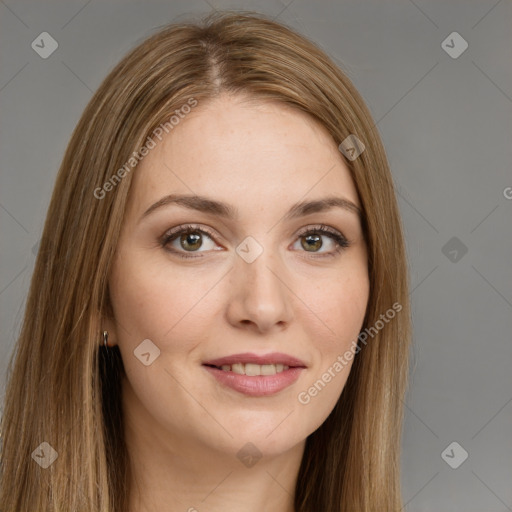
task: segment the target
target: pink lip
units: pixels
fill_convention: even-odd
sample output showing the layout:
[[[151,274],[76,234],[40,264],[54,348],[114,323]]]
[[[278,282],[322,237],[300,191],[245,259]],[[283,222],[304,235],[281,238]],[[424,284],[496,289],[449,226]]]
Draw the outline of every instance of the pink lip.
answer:
[[[258,396],[268,396],[279,392],[292,384],[299,378],[300,374],[304,369],[303,367],[292,367],[278,374],[266,376],[250,376],[242,375],[229,371],[224,371],[215,367],[209,366],[203,366],[207,371],[222,384],[246,395],[257,397]]]
[[[296,367],[307,368],[306,364],[302,361],[296,358],[283,353],[274,352],[269,354],[259,355],[252,353],[245,353],[235,354],[212,360],[206,361],[202,365],[214,366],[231,365],[237,363],[250,363],[262,365],[269,364],[282,364],[291,367]]]
[[[305,363],[298,359],[283,353],[271,353],[263,355],[259,355],[251,353],[242,353],[207,361],[203,363],[204,368],[218,381],[222,384],[243,394],[250,396],[268,396],[279,392],[294,383],[299,377],[302,371],[307,367]],[[223,365],[231,365],[236,363],[250,363],[262,365],[269,364],[281,364],[289,366],[290,368],[274,375],[262,376],[250,376],[242,375],[229,371],[224,371],[219,368]]]

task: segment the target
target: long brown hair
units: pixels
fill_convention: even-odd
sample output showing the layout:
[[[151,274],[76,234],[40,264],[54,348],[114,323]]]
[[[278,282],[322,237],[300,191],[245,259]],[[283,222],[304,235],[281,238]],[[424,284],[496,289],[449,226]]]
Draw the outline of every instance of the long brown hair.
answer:
[[[200,105],[223,92],[240,93],[262,100],[276,101],[303,111],[323,125],[337,145],[354,134],[366,147],[357,159],[345,158],[362,204],[364,230],[369,256],[370,296],[363,327],[376,331],[358,352],[341,397],[327,420],[308,437],[295,491],[296,512],[398,511],[401,507],[399,464],[403,399],[407,377],[409,343],[411,334],[406,258],[401,223],[389,166],[377,129],[364,102],[349,79],[320,48],[287,27],[253,12],[220,12],[199,23],[180,23],[164,27],[130,52],[105,79],[86,108],[73,133],[58,174],[37,257],[20,336],[10,362],[2,426],[0,502],[3,512],[48,511],[126,512],[130,469],[123,434],[120,383],[124,371],[118,348],[100,349],[102,320],[112,314],[107,282],[116,247],[134,171],[125,172],[108,193],[95,194],[144,144],[150,134],[193,97]],[[45,441],[58,453],[57,459],[46,469],[35,463],[34,452]],[[402,310],[380,330],[374,328],[382,314],[398,303]]]

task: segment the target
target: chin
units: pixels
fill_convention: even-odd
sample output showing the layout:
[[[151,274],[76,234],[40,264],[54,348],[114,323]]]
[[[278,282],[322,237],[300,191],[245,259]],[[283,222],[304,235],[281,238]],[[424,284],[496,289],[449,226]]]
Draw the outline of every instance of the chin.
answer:
[[[263,456],[273,457],[280,455],[300,445],[315,428],[314,425],[303,425],[297,421],[297,412],[293,412],[291,407],[287,409],[282,407],[273,411],[245,411],[234,415],[222,424],[232,437],[227,434],[215,439],[208,438],[216,449],[238,457],[246,451],[251,451],[252,444]]]

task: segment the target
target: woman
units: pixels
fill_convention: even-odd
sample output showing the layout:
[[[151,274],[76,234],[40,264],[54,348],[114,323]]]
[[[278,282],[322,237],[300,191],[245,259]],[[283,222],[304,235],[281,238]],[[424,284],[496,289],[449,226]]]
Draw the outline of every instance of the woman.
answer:
[[[253,511],[312,512],[400,510],[400,436],[410,334],[407,271],[402,230],[388,162],[370,114],[351,82],[320,49],[288,28],[259,15],[227,12],[212,15],[202,24],[175,24],[164,28],[137,47],[114,68],[89,103],[72,136],[57,179],[40,246],[19,341],[11,365],[3,417],[0,498],[3,511]]]

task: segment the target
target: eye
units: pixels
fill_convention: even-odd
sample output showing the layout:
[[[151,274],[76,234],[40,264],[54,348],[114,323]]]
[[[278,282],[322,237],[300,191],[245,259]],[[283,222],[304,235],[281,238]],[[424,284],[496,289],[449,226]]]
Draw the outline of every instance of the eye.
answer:
[[[221,250],[212,239],[216,236],[212,232],[204,228],[200,228],[195,225],[188,224],[176,227],[164,234],[160,241],[163,248],[169,252],[176,254],[182,258],[194,258],[203,257],[200,253],[205,252],[212,250]],[[298,240],[294,243],[294,249],[298,242],[305,251],[305,252],[312,253],[312,257],[331,257],[335,256],[344,249],[350,246],[350,242],[345,237],[342,233],[328,226],[322,225],[317,226],[309,227],[298,234]],[[324,242],[323,238],[328,239],[327,243]],[[326,247],[328,250],[320,251]],[[189,253],[199,253],[196,255]]]
[[[324,225],[317,225],[319,226],[310,227],[298,234],[299,238],[296,243],[300,243],[301,247],[307,252],[317,254],[321,257],[330,257],[334,256],[351,245],[342,233],[334,229]],[[325,237],[329,239],[327,244],[321,239]],[[319,251],[327,245],[327,250],[321,252]]]
[[[190,252],[203,252],[211,250],[220,250],[215,249],[216,245],[212,238],[214,234],[203,228],[199,228],[193,225],[177,226],[169,231],[162,237],[161,244],[167,251],[174,253],[178,253],[179,257],[187,258],[202,257],[185,253]],[[203,248],[205,251],[198,250]]]

